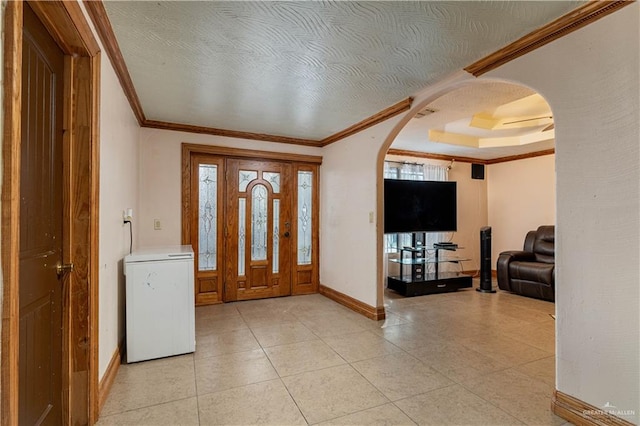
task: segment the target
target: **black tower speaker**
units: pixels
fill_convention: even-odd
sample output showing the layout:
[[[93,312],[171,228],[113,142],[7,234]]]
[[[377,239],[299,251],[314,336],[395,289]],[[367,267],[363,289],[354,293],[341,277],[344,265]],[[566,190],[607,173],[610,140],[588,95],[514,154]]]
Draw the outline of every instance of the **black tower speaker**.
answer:
[[[480,286],[476,290],[480,292],[489,293],[495,293],[496,291],[492,289],[491,268],[491,227],[487,226],[481,228],[480,233],[480,256],[481,260],[480,271]]]

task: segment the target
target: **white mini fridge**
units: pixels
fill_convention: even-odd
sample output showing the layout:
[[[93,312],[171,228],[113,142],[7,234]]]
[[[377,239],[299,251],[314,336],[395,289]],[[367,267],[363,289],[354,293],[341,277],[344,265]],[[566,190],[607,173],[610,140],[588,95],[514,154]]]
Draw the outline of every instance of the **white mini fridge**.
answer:
[[[141,249],[125,257],[124,262],[124,271],[126,278],[126,350],[128,363],[194,352],[195,348],[194,266],[194,254],[190,245]]]

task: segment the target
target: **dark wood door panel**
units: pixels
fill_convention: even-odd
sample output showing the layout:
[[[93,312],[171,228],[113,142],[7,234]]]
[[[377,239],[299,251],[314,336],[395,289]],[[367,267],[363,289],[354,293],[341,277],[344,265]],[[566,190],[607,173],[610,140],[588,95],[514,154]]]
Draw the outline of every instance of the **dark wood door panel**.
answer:
[[[23,59],[23,83],[20,206],[21,211],[20,230],[19,349],[19,418],[21,424],[62,424],[62,284],[56,272],[56,265],[62,262],[63,234],[63,150],[63,89],[64,55],[29,6],[24,5]]]

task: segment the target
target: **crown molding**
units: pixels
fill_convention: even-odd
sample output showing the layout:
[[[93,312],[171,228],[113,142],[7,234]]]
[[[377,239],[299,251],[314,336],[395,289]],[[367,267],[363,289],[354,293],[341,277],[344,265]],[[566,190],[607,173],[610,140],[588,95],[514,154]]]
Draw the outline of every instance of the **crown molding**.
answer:
[[[141,127],[185,132],[228,137],[270,142],[274,142],[298,145],[317,147],[321,146],[320,141],[267,134],[256,133],[200,126],[167,122],[152,120],[145,120],[141,125]]]
[[[138,122],[142,126],[146,119],[138,96],[135,89],[111,25],[102,1],[100,0],[83,0],[83,3],[94,25],[105,50],[111,62],[120,83]]]
[[[392,117],[410,109],[413,99],[412,97],[409,97],[355,124],[322,140],[321,145],[323,147],[352,135],[380,123]]]
[[[551,149],[543,150],[529,153],[509,156],[496,158],[495,159],[485,160],[483,164],[489,165],[519,160],[555,154],[555,149]]]
[[[564,36],[634,2],[627,0],[592,0],[584,5],[579,7],[542,27],[526,35],[512,43],[468,66],[463,69],[477,77],[519,57]]]
[[[488,165],[525,159],[554,154],[555,150],[551,149],[516,155],[501,157],[493,159],[480,159],[469,157],[454,156],[441,154],[436,154],[406,150],[394,149],[389,149],[386,155],[394,155],[419,158],[446,161],[452,161],[464,163],[471,163]]]

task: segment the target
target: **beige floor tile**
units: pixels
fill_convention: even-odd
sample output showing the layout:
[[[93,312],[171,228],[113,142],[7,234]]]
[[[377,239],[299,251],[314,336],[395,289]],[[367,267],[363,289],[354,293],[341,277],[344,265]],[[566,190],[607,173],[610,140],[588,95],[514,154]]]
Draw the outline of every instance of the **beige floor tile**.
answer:
[[[102,416],[96,424],[98,426],[154,426],[163,425],[186,426],[199,426],[197,397],[190,398],[152,406],[109,416]]]
[[[455,385],[431,391],[427,393],[394,402],[398,407],[412,419],[420,425],[453,425],[457,426],[468,425],[516,425],[522,423],[502,410],[458,385]]]
[[[173,401],[185,399],[196,395],[193,354],[138,363],[121,365],[102,412],[104,416]]]
[[[242,317],[250,328],[263,327],[278,324],[283,324],[295,322],[299,322],[296,316],[288,312],[283,312],[277,309],[265,309],[261,311],[254,311],[247,313],[241,313]]]
[[[458,343],[470,348],[494,360],[499,363],[509,367],[524,364],[536,360],[549,357],[552,353],[534,347],[508,337],[491,335],[483,335],[459,339]]]
[[[201,425],[253,425],[257,424],[274,425],[306,425],[305,419],[282,383],[280,379],[268,381],[200,396],[198,398]]]
[[[442,337],[438,335],[436,330],[432,327],[418,326],[410,324],[402,324],[404,325],[393,326],[382,329],[378,334],[395,345],[405,350],[411,350],[445,341]]]
[[[452,381],[412,356],[404,352],[384,356],[354,363],[351,365],[388,398],[393,401],[422,393],[452,384]]]
[[[261,349],[256,350],[200,359],[195,360],[195,369],[197,390],[197,394],[201,395],[269,380],[279,377],[267,357]]]
[[[555,388],[555,356],[550,356],[552,357],[545,358],[515,367],[514,369],[533,378],[541,381]]]
[[[309,423],[312,424],[350,414],[387,403],[389,401],[356,371],[349,364],[310,372],[287,377],[282,379],[288,390]]]
[[[541,322],[528,324],[515,330],[504,333],[504,336],[527,344],[552,354],[555,353],[555,332],[554,327],[555,323],[553,319],[549,318],[548,320]]]
[[[566,421],[551,412],[550,403],[553,392],[553,387],[541,381],[532,378],[514,369],[508,369],[462,383],[463,386],[475,394],[480,396],[526,424],[539,425],[560,425]]]
[[[253,350],[260,349],[260,345],[249,328],[224,333],[216,334],[205,334],[199,337],[196,341],[196,351],[194,354],[195,359]]]
[[[196,318],[195,324],[196,340],[201,337],[212,334],[219,334],[242,330],[247,330],[249,328],[243,318],[239,315],[237,316],[233,315],[228,317],[224,316],[218,317],[213,317]]]
[[[436,344],[410,351],[408,352],[435,370],[441,373],[450,379],[458,383],[466,380],[506,368],[506,366],[499,363],[491,358],[457,343],[452,341],[442,344]]]
[[[324,338],[323,340],[334,350],[348,362],[353,362],[381,356],[392,353],[402,351],[402,350],[383,338],[370,332],[361,332],[357,333]]]
[[[319,424],[324,426],[333,425],[356,425],[379,426],[387,426],[416,425],[413,421],[397,407],[393,404],[389,403],[384,405],[368,409],[349,415],[330,420]]]
[[[337,312],[334,313],[319,315],[297,315],[301,322],[315,334],[321,337],[326,337],[346,334],[363,331],[365,329],[357,323],[359,322]]]
[[[303,372],[321,369],[338,365],[345,364],[345,360],[341,357],[325,343],[319,340],[315,340],[265,348],[264,350],[267,355],[280,376],[283,377],[301,373]]]
[[[241,316],[237,308],[237,305],[232,303],[226,303],[224,304],[218,304],[203,306],[199,306],[195,308],[195,313],[196,319],[213,318],[217,318],[224,317],[228,318],[236,316]]]
[[[318,340],[318,337],[300,322],[293,322],[283,323],[261,327],[253,327],[252,329],[253,333],[259,342],[263,348],[286,344],[295,343],[313,340]]]

